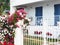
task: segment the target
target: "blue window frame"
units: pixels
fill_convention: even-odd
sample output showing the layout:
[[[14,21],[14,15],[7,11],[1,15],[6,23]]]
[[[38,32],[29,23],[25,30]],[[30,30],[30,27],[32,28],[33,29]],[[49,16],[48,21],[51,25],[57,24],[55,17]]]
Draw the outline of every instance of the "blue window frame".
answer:
[[[54,11],[55,19],[55,24],[53,25],[57,26],[57,22],[60,21],[60,4],[56,4],[55,6],[54,4],[54,9],[55,13]]]
[[[43,12],[42,14],[43,8],[44,7],[36,7],[35,10],[36,21],[36,25],[42,25],[42,21],[40,20],[42,20],[42,16]]]

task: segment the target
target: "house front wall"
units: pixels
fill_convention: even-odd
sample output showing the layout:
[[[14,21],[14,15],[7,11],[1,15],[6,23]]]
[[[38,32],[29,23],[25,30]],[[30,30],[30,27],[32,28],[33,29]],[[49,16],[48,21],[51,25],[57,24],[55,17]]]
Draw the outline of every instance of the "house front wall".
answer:
[[[48,1],[36,3],[28,5],[27,6],[25,9],[27,13],[27,17],[33,17],[33,22],[32,20],[31,25],[35,25],[35,13],[36,15],[35,8],[37,7],[41,7],[42,5],[43,9],[43,22],[45,22],[46,20],[47,25],[54,25],[54,5],[56,4],[60,4],[60,0],[56,0],[58,1]]]
[[[42,5],[43,9],[43,25],[45,22],[45,25],[52,25],[52,26],[53,27],[49,27],[46,31],[47,32],[52,32],[53,35],[52,37],[55,36],[55,38],[59,35],[55,35],[59,32],[60,29],[57,29],[60,27],[57,27],[53,26],[54,24],[54,5],[56,4],[60,4],[60,0],[57,0],[53,1],[45,1],[32,4],[23,5],[27,7],[24,7],[27,13],[27,17],[32,17],[33,19],[31,23],[31,25],[33,25],[35,26],[30,26],[28,33],[29,31],[29,35],[36,36],[38,36],[34,34],[34,31],[43,31],[44,33],[44,31],[43,27],[36,26],[35,25],[35,17],[36,19],[35,14],[35,8],[37,7],[41,7]],[[17,9],[13,6],[10,8],[12,9],[11,12],[12,13],[16,10]],[[37,27],[37,29],[35,28]],[[18,5],[17,4],[17,6],[18,6]],[[19,7],[20,7],[20,6],[19,5]],[[45,27],[46,29],[46,26]],[[52,31],[52,30],[53,30],[54,31]],[[55,31],[56,30],[58,31]],[[41,35],[40,34],[40,36],[41,36]],[[13,12],[12,12],[12,11],[13,11]]]
[[[48,32],[52,33],[52,36],[49,37],[49,36],[46,37],[53,38],[58,38],[58,37],[60,33],[59,29],[60,31],[60,28],[57,26],[53,26],[54,24],[54,12],[55,14],[54,7],[55,4],[60,4],[60,0],[56,1],[49,1],[43,2],[39,3],[41,2],[37,3],[28,5],[25,9],[27,13],[27,17],[33,17],[33,22],[32,20],[31,25],[35,25],[35,17],[36,19],[35,14],[36,14],[35,9],[37,7],[41,7],[42,5],[43,9],[43,23],[44,25],[48,25],[49,26],[50,25],[52,27],[49,27],[45,26],[46,30],[46,32]],[[44,33],[43,35],[44,30],[42,26],[30,26],[28,33],[29,31],[29,35],[33,36],[37,36],[37,34],[34,34],[35,31],[39,31],[38,32],[42,31],[42,35],[40,34],[41,35],[38,34],[38,36],[42,36],[43,37]],[[36,29],[36,27],[37,27],[37,28]],[[56,36],[56,34],[57,34],[57,35]]]
[[[45,29],[41,26],[29,26],[28,29],[28,35],[33,36],[43,37],[46,36],[48,38],[58,38],[60,34],[60,29],[57,27],[56,26],[46,27],[44,27],[48,29]],[[48,31],[50,34],[51,32],[52,36],[46,35]],[[38,33],[35,33],[36,32]],[[42,33],[41,34],[41,32],[42,32]]]

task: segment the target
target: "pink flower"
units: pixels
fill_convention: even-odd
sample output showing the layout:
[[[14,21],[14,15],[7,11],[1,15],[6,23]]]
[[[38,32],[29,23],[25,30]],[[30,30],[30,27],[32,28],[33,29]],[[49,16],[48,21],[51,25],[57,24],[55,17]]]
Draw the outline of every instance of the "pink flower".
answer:
[[[20,26],[16,24],[16,27],[20,28]]]
[[[14,21],[14,16],[12,15],[8,18],[8,22],[9,24],[12,23],[13,19]]]
[[[24,18],[26,15],[27,13],[23,10],[25,9],[21,9],[16,11],[17,16],[22,17],[20,18]]]
[[[17,21],[21,20],[19,19],[21,18],[17,18]]]
[[[1,45],[3,45],[1,41],[0,44]]]

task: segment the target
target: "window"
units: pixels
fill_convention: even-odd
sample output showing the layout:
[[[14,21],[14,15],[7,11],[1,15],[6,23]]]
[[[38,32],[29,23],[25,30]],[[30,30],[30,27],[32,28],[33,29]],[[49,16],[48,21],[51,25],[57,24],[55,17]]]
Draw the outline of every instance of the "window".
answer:
[[[56,4],[55,6],[54,4],[55,15],[60,15],[60,4]]]
[[[35,8],[35,12],[36,14],[35,13],[36,19],[36,25],[42,25],[42,7],[37,7]]]
[[[36,16],[42,16],[42,7],[36,7]]]
[[[55,24],[53,25],[57,26],[57,22],[60,21],[60,4],[56,4],[55,6],[54,4],[54,9],[55,13],[54,11],[55,19]]]

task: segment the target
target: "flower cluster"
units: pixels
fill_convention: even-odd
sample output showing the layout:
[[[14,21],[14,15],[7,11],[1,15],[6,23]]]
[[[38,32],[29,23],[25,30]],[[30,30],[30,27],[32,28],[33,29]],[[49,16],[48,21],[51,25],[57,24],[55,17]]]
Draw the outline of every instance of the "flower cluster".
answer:
[[[5,16],[0,16],[0,44],[2,42],[6,42],[4,41],[9,42],[11,42],[13,45],[14,41],[14,30],[12,26],[11,28],[11,24],[10,26],[7,21],[7,17]],[[3,44],[4,43],[2,43],[2,44]]]
[[[0,45],[8,45],[9,44],[13,45],[14,43],[15,30],[17,27],[20,28],[20,26],[24,28],[22,29],[25,30],[27,26],[28,26],[30,21],[32,20],[27,18],[26,19],[26,15],[27,13],[23,10],[25,9],[21,9],[16,11],[15,12],[15,13],[11,15],[7,16],[9,15],[0,16]],[[3,43],[2,44],[2,42],[3,42]]]
[[[40,34],[38,35],[42,34],[42,31],[37,32],[39,31],[35,31],[34,34]]]
[[[51,36],[53,35],[49,32],[47,32],[46,35]]]
[[[4,43],[0,42],[0,45],[15,45],[10,42],[7,43],[6,41],[2,42]]]

